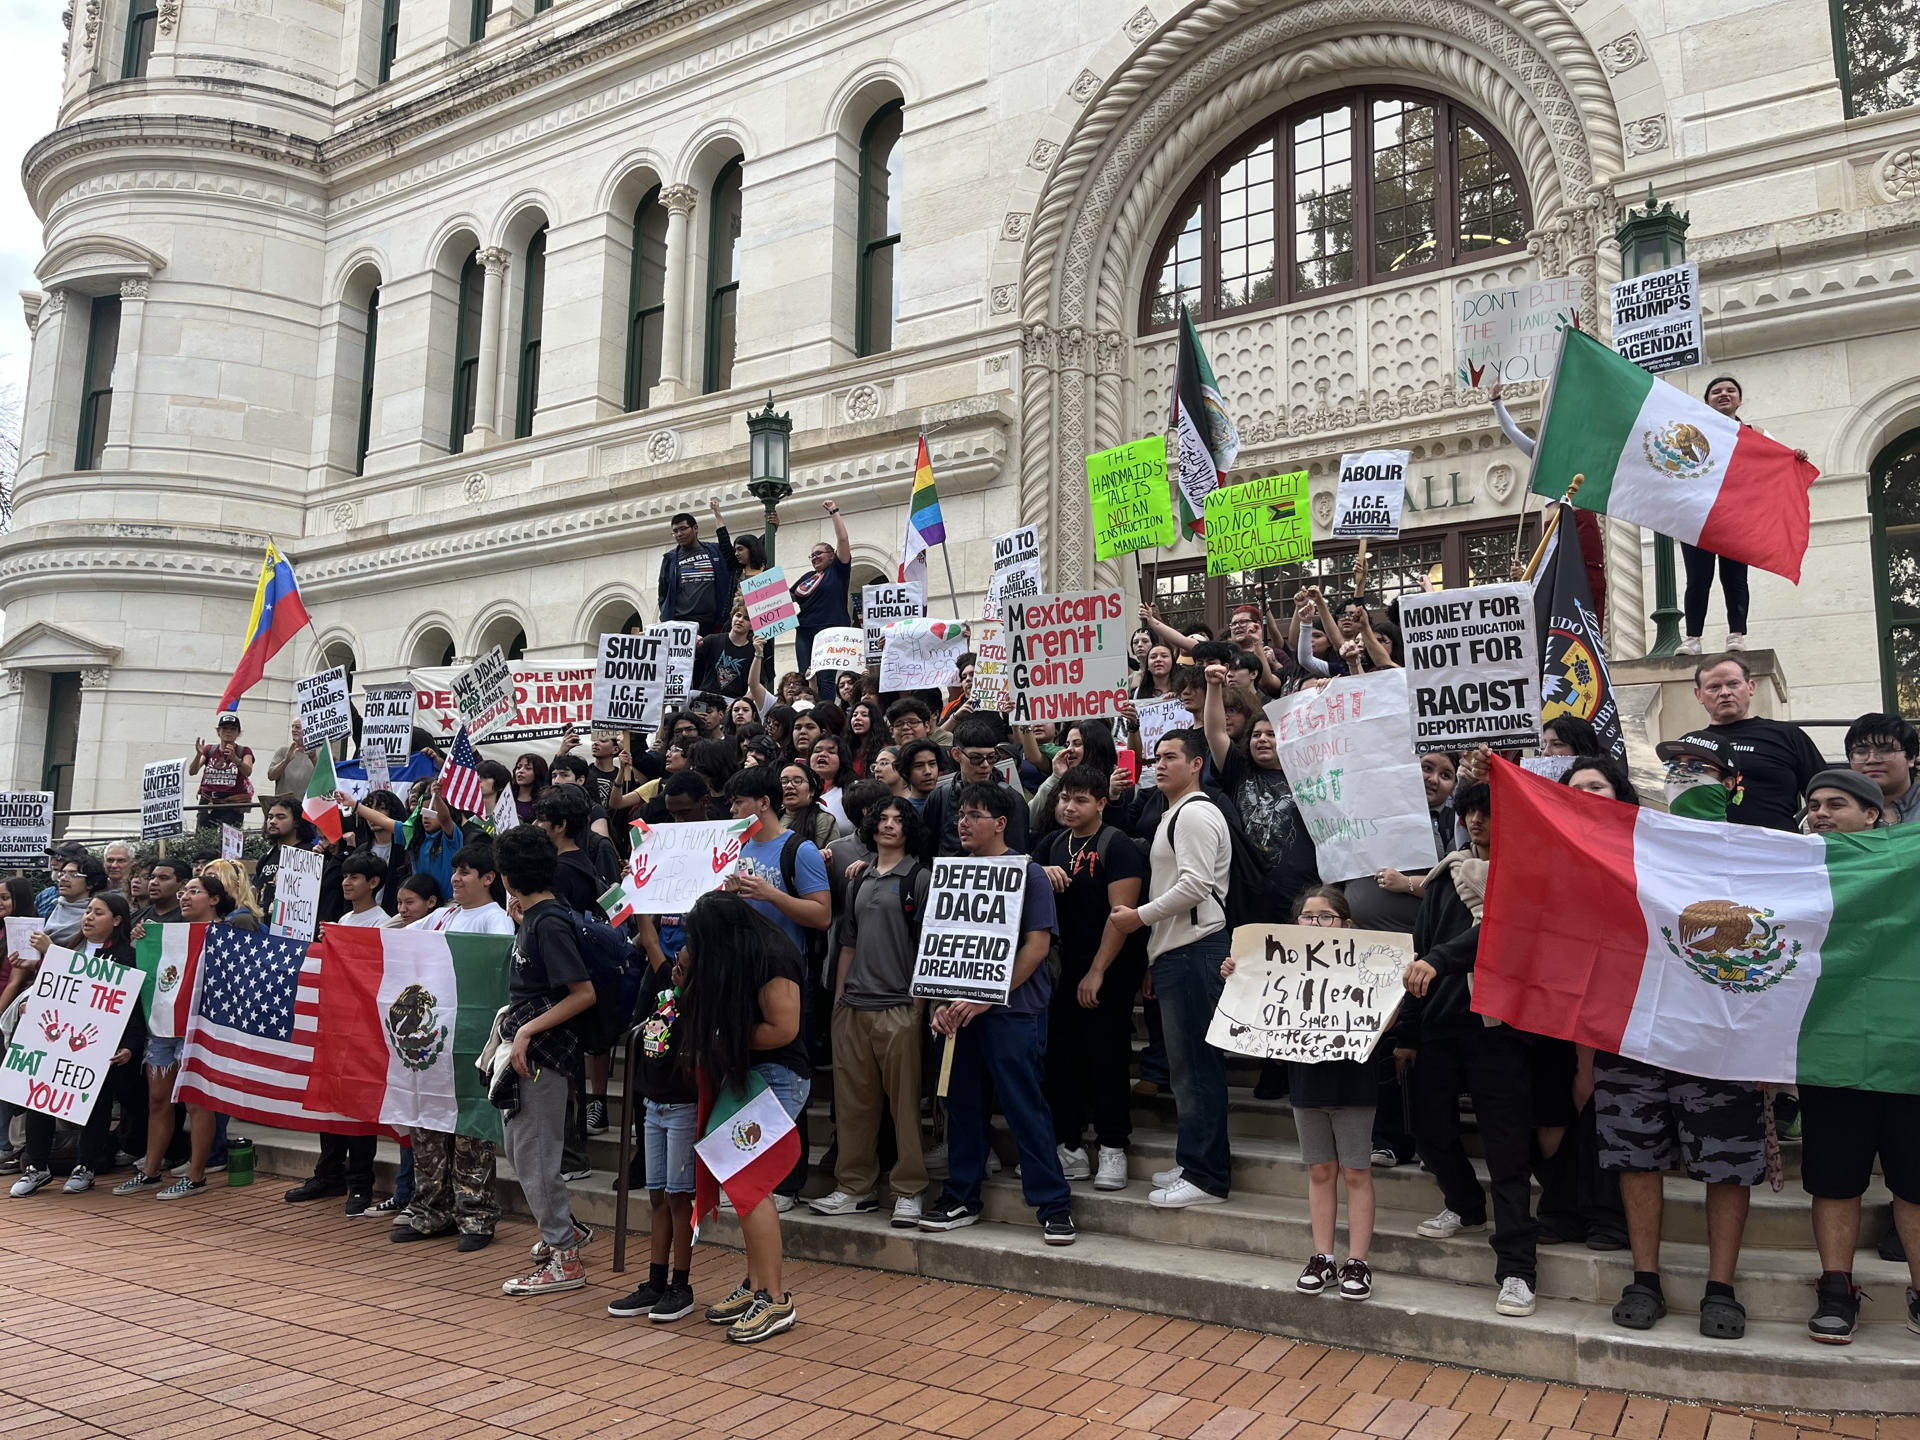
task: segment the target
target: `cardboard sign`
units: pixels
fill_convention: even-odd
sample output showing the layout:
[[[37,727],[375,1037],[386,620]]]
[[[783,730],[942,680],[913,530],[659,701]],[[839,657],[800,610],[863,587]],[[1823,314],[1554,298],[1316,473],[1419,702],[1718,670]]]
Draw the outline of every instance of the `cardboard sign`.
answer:
[[[741,845],[747,836],[738,821],[725,820],[644,826],[644,835],[636,835],[633,853],[621,886],[635,914],[679,914],[704,895],[716,889],[738,869]]]
[[[150,763],[143,766],[142,779],[141,838],[145,840],[182,835],[185,829],[184,819],[186,759]]]
[[[1576,757],[1571,755],[1543,755],[1523,758],[1520,763],[1525,770],[1556,782],[1562,781]]]
[[[491,735],[489,743],[506,763],[520,750],[529,749],[551,756],[556,742],[569,726],[586,730],[593,722],[592,697],[595,666],[589,661],[575,661],[564,664],[513,662],[511,668],[514,709],[511,719]],[[436,741],[451,741],[461,721],[450,683],[457,672],[449,667],[430,667],[412,672],[416,691],[413,722]]]
[[[1007,1001],[1020,942],[1028,860],[1023,854],[986,858],[964,856],[935,858],[910,993],[914,997],[1003,1005]]]
[[[882,657],[882,638],[886,626],[897,621],[923,617],[927,614],[924,586],[916,584],[881,584],[865,586],[862,591],[862,608],[865,645],[862,669],[880,664]]]
[[[1578,278],[1564,277],[1470,291],[1455,297],[1457,379],[1461,389],[1480,387],[1498,378],[1506,384],[1550,378],[1557,363],[1561,329],[1581,326],[1582,283]]]
[[[1220,1050],[1266,1059],[1311,1063],[1336,1060],[1364,1061],[1370,1057],[1392,1020],[1404,994],[1403,973],[1416,956],[1409,936],[1395,933],[1298,925],[1245,925],[1234,930],[1231,952],[1234,963],[1207,1033],[1207,1042]]]
[[[967,632],[959,621],[917,619],[891,623],[884,631],[879,681],[882,691],[888,692],[953,686],[959,682],[959,658],[967,649]]]
[[[381,753],[375,752],[364,755],[362,764],[365,771],[365,784],[367,792],[389,789],[391,785],[391,769],[388,759]]]
[[[850,627],[832,627],[815,633],[808,674],[810,678],[824,672],[861,673],[866,667],[867,641],[862,629]]]
[[[1334,539],[1393,538],[1400,534],[1411,452],[1404,450],[1386,450],[1344,454],[1336,494],[1335,517],[1330,533]]]
[[[512,670],[498,645],[471,666],[455,674],[450,683],[455,709],[468,731],[469,740],[476,743],[506,728],[512,721],[515,709],[515,696]]]
[[[993,538],[993,571],[989,581],[985,615],[991,619],[998,619],[1008,598],[1024,598],[1039,594],[1044,584],[1037,529],[1033,526],[1025,526]]]
[[[1138,729],[1139,755],[1149,760],[1155,756],[1159,741],[1171,730],[1193,727],[1195,723],[1191,713],[1177,696],[1168,698],[1134,701]]]
[[[1700,306],[1698,265],[1689,263],[1619,281],[1610,288],[1614,352],[1653,374],[1698,365],[1705,363],[1703,323]]]
[[[1207,495],[1204,513],[1208,576],[1219,576],[1290,564],[1312,558],[1308,472],[1303,470],[1215,490]]]
[[[1333,677],[1324,688],[1303,690],[1270,703],[1265,710],[1275,729],[1277,752],[1301,815],[1315,843],[1319,873],[1328,884],[1373,874],[1381,868],[1425,872],[1437,859],[1421,769],[1407,747],[1409,707],[1406,671],[1394,669],[1359,676]]]
[[[784,568],[777,566],[770,566],[757,575],[741,578],[740,591],[754,636],[758,639],[770,639],[797,629],[799,607],[790,594]]]
[[[0,1070],[0,1100],[74,1123],[85,1123],[98,1102],[109,1067],[145,980],[138,967],[117,965],[103,957],[83,957],[74,951],[52,946],[42,960]]]
[[[661,637],[645,634],[637,636],[619,632],[600,635],[593,684],[592,711],[596,727],[614,730],[637,730],[658,722],[657,710],[652,721],[648,721],[650,689],[657,694],[664,686],[664,642]]]
[[[1005,624],[997,619],[988,619],[971,626],[975,656],[973,686],[968,701],[976,710],[1002,712],[1011,708],[1011,672]]]
[[[275,883],[273,909],[269,927],[273,932],[311,941],[315,937],[324,856],[320,852],[283,844],[279,850],[279,866]]]
[[[52,836],[53,796],[51,792],[33,791],[29,792],[0,792],[0,867],[9,868],[44,869]]]
[[[1401,597],[1400,607],[1407,675],[1412,702],[1411,731],[1415,754],[1461,750],[1484,744],[1494,749],[1538,746],[1540,729],[1538,637],[1531,585],[1523,581]]]
[[[335,739],[350,736],[352,732],[352,716],[347,675],[343,666],[336,666],[317,674],[300,678],[296,682],[296,698],[303,745],[310,750]]]
[[[221,824],[221,853],[224,860],[240,861],[243,857],[244,843],[244,833],[241,828],[228,824]]]
[[[1177,533],[1166,469],[1166,444],[1164,435],[1155,435],[1086,457],[1097,560],[1106,560],[1143,549],[1176,544]]]
[[[410,753],[416,690],[411,683],[363,686],[360,752],[363,760],[379,753],[393,763],[403,763]]]
[[[1009,602],[1004,619],[1008,640],[1013,700],[1011,723],[1017,725],[1117,715],[1126,701],[1128,622],[1123,592],[1113,590],[1046,595]]]

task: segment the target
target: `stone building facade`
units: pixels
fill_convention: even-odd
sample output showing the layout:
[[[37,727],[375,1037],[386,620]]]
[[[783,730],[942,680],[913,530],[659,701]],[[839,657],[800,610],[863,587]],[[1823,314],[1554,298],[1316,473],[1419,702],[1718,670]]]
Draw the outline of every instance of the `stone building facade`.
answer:
[[[1323,534],[1341,452],[1404,445],[1416,455],[1405,537],[1378,565],[1388,589],[1506,569],[1528,470],[1452,367],[1454,298],[1490,280],[1572,273],[1594,294],[1621,272],[1615,225],[1650,189],[1688,214],[1708,308],[1710,368],[1674,377],[1696,393],[1721,370],[1744,380],[1749,418],[1808,450],[1822,471],[1804,582],[1755,577],[1753,643],[1778,650],[1800,715],[1853,715],[1920,672],[1903,621],[1920,617],[1903,507],[1919,466],[1920,374],[1909,335],[1920,296],[1920,114],[1906,9],[1880,0],[1202,0],[1094,0],[1070,8],[946,0],[77,0],[60,115],[23,167],[46,243],[25,308],[34,336],[13,532],[0,543],[0,784],[58,787],[76,810],[137,803],[138,768],[203,736],[239,649],[264,536],[294,559],[315,624],[241,706],[251,742],[279,743],[295,678],[329,657],[376,681],[502,644],[533,659],[578,657],[636,612],[651,621],[669,515],[718,497],[736,531],[759,525],[746,481],[746,413],[772,397],[795,421],[780,556],[798,564],[837,500],[868,578],[895,561],[918,433],[928,431],[963,612],[978,605],[994,533],[1037,521],[1055,586],[1146,582],[1171,610],[1221,609],[1182,551],[1138,571],[1092,561],[1082,457],[1164,426],[1174,353],[1167,305],[1190,299],[1244,438],[1241,476],[1309,467]],[[1651,638],[1651,538],[1608,525],[1614,652],[1639,655]],[[1514,393],[1515,415],[1536,425],[1539,394]]]

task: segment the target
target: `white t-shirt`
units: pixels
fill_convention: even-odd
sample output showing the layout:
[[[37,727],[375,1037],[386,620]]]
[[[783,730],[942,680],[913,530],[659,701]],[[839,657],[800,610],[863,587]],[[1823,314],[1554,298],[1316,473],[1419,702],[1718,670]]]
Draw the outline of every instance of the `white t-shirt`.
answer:
[[[476,933],[500,935],[511,935],[516,932],[512,919],[500,905],[490,902],[484,906],[469,910],[456,905],[444,906],[408,928],[455,933]]]
[[[378,906],[374,906],[363,912],[348,911],[332,923],[352,927],[375,928],[385,925],[391,917],[384,909]]]

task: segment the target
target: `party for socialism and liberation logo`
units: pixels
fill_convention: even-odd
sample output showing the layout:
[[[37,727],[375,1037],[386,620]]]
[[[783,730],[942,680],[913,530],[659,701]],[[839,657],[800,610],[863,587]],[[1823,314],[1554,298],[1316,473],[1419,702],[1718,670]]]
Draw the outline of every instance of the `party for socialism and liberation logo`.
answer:
[[[386,1027],[390,1042],[403,1065],[416,1073],[432,1068],[442,1053],[449,1033],[448,1027],[438,1024],[437,998],[420,984],[410,984],[399,993],[389,1010],[386,1020]]]
[[[1663,926],[1660,931],[1671,952],[1698,976],[1728,993],[1757,993],[1771,988],[1795,970],[1802,943],[1785,939],[1774,919],[1775,912],[1721,900],[1694,902],[1679,914],[1677,943],[1674,933]]]
[[[1644,433],[1643,444],[1645,456],[1652,467],[1671,478],[1683,480],[1696,478],[1708,469],[1711,457],[1711,445],[1706,435],[1698,426],[1682,421],[1675,421]]]

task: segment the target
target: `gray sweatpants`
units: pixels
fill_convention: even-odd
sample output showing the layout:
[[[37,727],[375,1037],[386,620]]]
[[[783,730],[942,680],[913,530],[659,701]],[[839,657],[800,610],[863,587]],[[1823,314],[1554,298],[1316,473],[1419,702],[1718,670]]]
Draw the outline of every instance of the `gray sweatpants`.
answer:
[[[568,1189],[561,1177],[570,1080],[565,1073],[543,1068],[536,1078],[522,1078],[519,1083],[519,1108],[504,1124],[505,1149],[545,1243],[557,1249],[571,1245],[574,1231]]]

